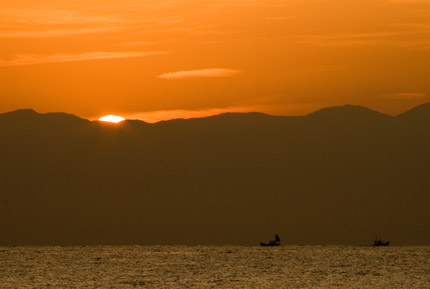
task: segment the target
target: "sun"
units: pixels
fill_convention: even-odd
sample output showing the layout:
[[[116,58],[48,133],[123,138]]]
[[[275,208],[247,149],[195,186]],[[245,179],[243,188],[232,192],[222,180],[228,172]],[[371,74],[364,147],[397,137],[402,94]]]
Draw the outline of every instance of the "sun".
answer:
[[[112,115],[107,115],[105,116],[104,116],[100,118],[99,117],[99,121],[114,123],[118,123],[123,121],[126,119],[120,116]]]

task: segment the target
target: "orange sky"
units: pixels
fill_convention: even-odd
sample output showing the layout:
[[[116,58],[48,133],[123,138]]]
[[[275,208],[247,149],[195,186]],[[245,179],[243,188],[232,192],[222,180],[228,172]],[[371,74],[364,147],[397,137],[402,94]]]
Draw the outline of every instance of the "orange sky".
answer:
[[[0,2],[0,113],[22,108],[32,108],[40,112],[63,111],[87,118],[97,118],[105,114],[114,114],[152,121],[180,117],[193,117],[229,111],[257,111],[281,115],[293,115],[304,114],[326,106],[349,104],[359,104],[387,113],[396,114],[430,100],[430,0],[283,0],[84,0],[56,0],[46,1],[15,0]]]

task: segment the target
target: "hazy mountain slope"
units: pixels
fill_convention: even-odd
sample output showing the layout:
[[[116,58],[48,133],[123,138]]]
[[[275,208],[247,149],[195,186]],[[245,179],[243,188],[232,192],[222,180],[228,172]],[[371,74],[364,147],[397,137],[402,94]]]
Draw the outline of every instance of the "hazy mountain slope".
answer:
[[[421,121],[430,121],[430,103],[427,103],[423,104],[413,108],[406,112],[397,116],[397,118],[403,120],[401,121],[406,121],[406,120],[418,122]]]
[[[87,121],[68,115],[42,115],[29,111],[0,115],[0,227],[2,244],[151,243],[223,243],[256,244],[278,232],[287,243],[315,244],[330,243],[366,244],[377,234],[398,244],[430,244],[429,224],[430,154],[429,121],[423,123],[422,110],[410,110],[407,122],[402,115],[395,118],[360,107],[345,106],[323,110],[304,117],[277,117],[261,114],[226,114],[200,119],[176,120],[152,124],[135,121],[128,121],[115,125]]]
[[[392,117],[388,115],[384,114],[378,112],[362,106],[348,105],[343,106],[331,107],[324,108],[316,111],[308,115],[308,117],[317,118],[324,121],[353,121],[364,122],[375,121],[385,119],[391,119]]]

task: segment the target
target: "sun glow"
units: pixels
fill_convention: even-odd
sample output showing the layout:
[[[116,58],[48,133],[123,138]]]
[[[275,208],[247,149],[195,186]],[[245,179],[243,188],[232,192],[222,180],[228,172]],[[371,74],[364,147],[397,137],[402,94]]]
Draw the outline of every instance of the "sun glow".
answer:
[[[114,123],[118,123],[124,121],[125,119],[123,117],[114,115],[107,115],[105,116],[104,116],[100,118],[99,117],[99,121]]]

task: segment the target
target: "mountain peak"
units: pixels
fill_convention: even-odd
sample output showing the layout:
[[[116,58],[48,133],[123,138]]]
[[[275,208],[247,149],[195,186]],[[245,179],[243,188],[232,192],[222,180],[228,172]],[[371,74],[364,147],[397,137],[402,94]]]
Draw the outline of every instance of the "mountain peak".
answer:
[[[35,110],[31,109],[20,109],[16,110],[8,112],[1,114],[0,115],[1,116],[17,116],[21,117],[26,116],[31,116],[38,115],[38,114]]]
[[[87,119],[82,119],[72,114],[62,113],[47,113],[41,114],[32,109],[22,109],[0,114],[0,128],[6,131],[12,132],[14,133],[20,131],[32,131],[33,133],[48,132],[48,131],[55,132],[67,133],[73,130],[89,123]]]
[[[348,120],[361,120],[365,121],[370,120],[391,118],[391,116],[373,110],[362,106],[357,105],[353,105],[347,104],[348,105],[329,107],[321,109],[309,114],[308,117],[320,119],[331,120],[337,120],[341,121]]]

